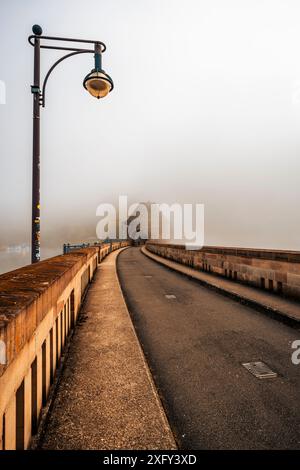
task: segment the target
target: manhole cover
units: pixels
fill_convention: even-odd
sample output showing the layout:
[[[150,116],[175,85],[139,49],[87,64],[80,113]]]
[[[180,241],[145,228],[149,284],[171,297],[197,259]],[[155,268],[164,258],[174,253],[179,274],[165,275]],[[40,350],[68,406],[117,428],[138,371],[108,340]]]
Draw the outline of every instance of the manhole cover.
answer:
[[[273,371],[264,363],[260,361],[255,362],[243,363],[241,364],[252,374],[256,377],[260,379],[273,378],[277,377],[277,373]]]
[[[164,296],[168,299],[176,299],[176,296],[173,294],[167,294]]]

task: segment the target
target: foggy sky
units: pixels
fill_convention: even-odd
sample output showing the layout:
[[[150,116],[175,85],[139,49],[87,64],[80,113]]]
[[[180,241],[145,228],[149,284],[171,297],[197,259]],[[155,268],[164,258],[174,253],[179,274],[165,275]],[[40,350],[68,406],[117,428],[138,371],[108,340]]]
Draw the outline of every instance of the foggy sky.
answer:
[[[41,110],[41,220],[42,242],[48,244],[94,236],[97,222],[96,209],[101,202],[113,203],[119,195],[128,195],[131,202],[148,201],[205,204],[205,244],[268,248],[300,249],[299,229],[300,171],[300,5],[298,0],[218,0],[92,0],[85,2],[74,0],[0,0],[0,78],[6,85],[6,104],[0,104],[1,151],[0,160],[0,245],[12,242],[30,242],[31,223],[32,99],[30,89],[33,79],[33,49],[26,40],[34,23],[41,24],[45,35],[67,36],[102,40],[108,45],[103,57],[103,68],[114,80],[115,90],[100,102],[92,97],[82,88],[83,77],[93,68],[93,56],[88,54],[72,58],[60,64],[50,77],[47,87],[46,108]],[[62,53],[42,50],[42,76]]]

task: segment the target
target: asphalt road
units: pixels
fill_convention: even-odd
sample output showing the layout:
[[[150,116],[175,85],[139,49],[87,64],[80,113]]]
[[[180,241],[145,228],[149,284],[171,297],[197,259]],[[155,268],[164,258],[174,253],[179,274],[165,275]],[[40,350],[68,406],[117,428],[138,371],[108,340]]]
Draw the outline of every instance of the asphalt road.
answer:
[[[131,316],[179,447],[185,449],[300,449],[300,365],[296,366],[291,363],[291,343],[300,337],[300,332],[224,296],[204,287],[180,274],[172,271],[147,258],[138,248],[130,248],[119,254],[118,269],[120,281]],[[279,375],[275,378],[262,380],[255,377],[243,367],[242,362],[263,361]],[[176,298],[167,298],[166,295],[175,295]]]

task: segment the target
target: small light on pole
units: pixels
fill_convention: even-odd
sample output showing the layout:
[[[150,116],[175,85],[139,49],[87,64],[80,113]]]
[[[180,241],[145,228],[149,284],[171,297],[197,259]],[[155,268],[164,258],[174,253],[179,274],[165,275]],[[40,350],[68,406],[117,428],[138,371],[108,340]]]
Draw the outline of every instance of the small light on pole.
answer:
[[[101,45],[96,43],[95,46],[95,67],[85,78],[83,82],[84,87],[90,94],[98,99],[105,97],[109,92],[111,92],[114,86],[111,77],[102,70],[102,54]]]

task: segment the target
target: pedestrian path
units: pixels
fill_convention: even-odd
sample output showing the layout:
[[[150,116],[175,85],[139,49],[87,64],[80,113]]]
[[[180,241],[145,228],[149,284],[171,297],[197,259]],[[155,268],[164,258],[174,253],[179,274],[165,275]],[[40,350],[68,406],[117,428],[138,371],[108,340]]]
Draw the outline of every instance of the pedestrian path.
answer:
[[[70,347],[63,374],[58,388],[41,447],[47,449],[176,449],[176,445],[137,338],[120,288],[116,270],[116,261],[119,251],[110,254],[99,266],[94,279],[88,291]]]

